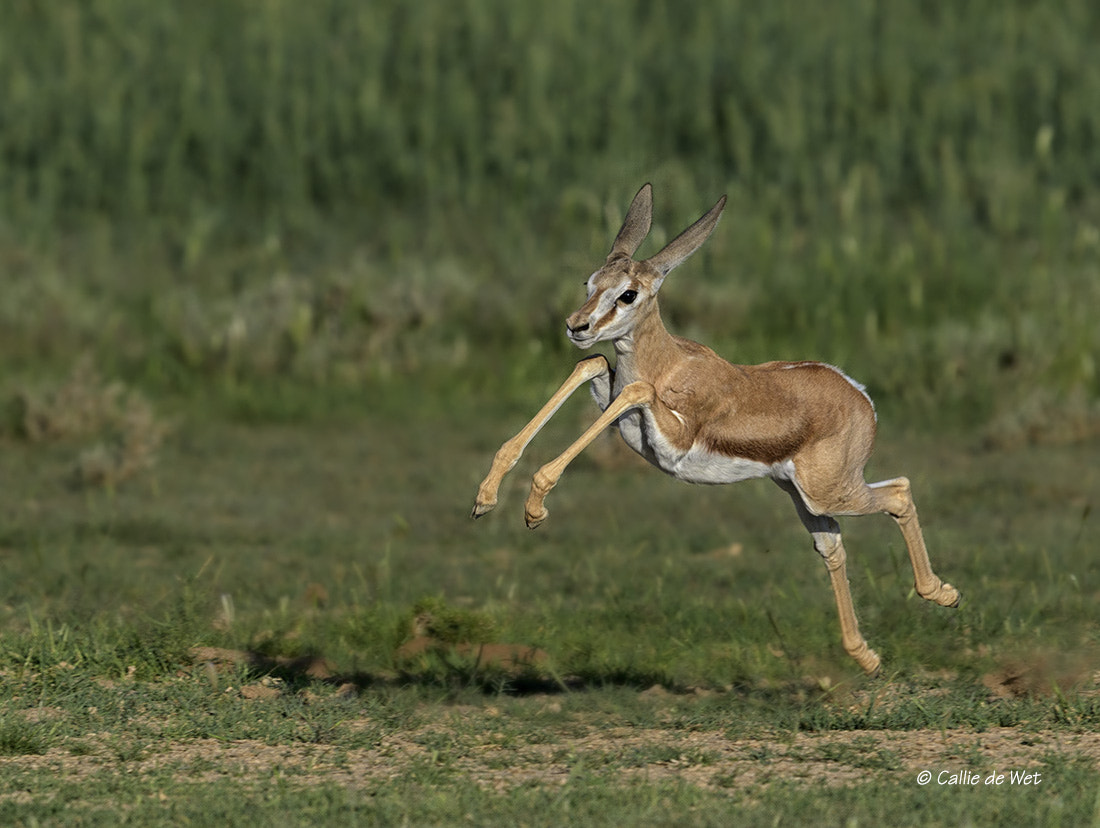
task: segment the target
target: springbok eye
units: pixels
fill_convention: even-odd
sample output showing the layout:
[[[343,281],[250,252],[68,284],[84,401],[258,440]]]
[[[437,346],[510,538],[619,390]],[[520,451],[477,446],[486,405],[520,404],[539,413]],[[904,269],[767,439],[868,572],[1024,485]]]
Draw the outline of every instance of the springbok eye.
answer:
[[[633,290],[627,290],[619,297],[619,301],[628,305],[633,303],[637,297],[637,292]]]

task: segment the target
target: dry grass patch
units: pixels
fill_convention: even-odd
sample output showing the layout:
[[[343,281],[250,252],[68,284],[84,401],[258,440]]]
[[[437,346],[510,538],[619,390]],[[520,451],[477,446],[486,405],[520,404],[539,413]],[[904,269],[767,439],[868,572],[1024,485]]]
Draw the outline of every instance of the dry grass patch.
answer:
[[[78,360],[69,376],[61,382],[36,389],[20,389],[11,400],[11,424],[16,434],[32,443],[71,441],[83,444],[71,471],[70,479],[77,487],[100,486],[111,488],[153,466],[158,449],[170,429],[155,413],[151,404],[144,395],[120,382],[104,380],[88,358]]]

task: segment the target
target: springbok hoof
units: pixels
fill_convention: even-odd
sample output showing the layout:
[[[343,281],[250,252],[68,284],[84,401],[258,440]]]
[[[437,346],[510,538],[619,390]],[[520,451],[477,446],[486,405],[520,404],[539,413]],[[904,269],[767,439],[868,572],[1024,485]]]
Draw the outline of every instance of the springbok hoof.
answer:
[[[483,516],[494,509],[497,504],[493,502],[486,503],[476,502],[471,513],[471,518],[476,519]]]
[[[868,676],[873,677],[879,674],[881,666],[881,662],[880,658],[875,651],[864,645],[856,651],[850,651],[849,654],[856,660],[859,665]]]
[[[941,582],[939,587],[933,591],[926,594],[917,593],[923,598],[945,607],[954,608],[958,607],[962,599],[961,593],[953,586],[945,582]]]
[[[540,508],[538,512],[529,510],[525,511],[525,520],[526,524],[529,529],[535,529],[545,521],[549,515],[548,509]]]
[[[947,607],[956,608],[961,604],[962,596],[960,592],[950,584],[944,583],[941,592],[944,596],[944,600],[940,601],[942,605]]]

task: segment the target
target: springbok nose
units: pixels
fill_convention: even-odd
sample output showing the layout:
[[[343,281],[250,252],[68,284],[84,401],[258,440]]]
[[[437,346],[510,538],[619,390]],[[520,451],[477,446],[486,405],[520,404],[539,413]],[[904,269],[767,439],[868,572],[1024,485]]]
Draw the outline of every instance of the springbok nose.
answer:
[[[585,331],[591,326],[586,321],[586,323],[574,326],[567,319],[566,325],[568,330],[570,334],[573,334]]]

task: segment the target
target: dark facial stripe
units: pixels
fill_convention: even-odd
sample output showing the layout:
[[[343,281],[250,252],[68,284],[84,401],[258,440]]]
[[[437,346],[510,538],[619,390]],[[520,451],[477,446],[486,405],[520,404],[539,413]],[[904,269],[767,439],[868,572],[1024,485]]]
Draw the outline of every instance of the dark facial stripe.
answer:
[[[597,331],[601,330],[611,322],[612,318],[616,315],[618,309],[617,306],[613,305],[610,311],[598,320],[592,326],[592,330]]]

